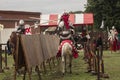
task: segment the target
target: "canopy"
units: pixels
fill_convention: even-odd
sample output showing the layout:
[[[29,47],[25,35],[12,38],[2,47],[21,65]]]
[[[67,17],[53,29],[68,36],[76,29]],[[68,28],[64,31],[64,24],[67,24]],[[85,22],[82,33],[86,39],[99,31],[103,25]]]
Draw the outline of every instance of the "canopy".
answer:
[[[93,14],[91,13],[86,13],[82,14],[70,14],[69,20],[74,24],[72,25],[93,25],[94,20],[93,19]],[[56,25],[60,22],[59,21],[62,14],[50,14],[46,15],[40,15],[40,26],[58,26]]]

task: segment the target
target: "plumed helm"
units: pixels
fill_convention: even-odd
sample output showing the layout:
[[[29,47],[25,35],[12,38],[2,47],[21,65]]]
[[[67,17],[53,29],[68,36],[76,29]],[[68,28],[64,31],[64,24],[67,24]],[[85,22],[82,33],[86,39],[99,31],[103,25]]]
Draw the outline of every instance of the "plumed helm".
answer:
[[[114,25],[113,27],[112,25],[112,29],[115,29]]]
[[[61,16],[61,20],[62,18],[63,20],[64,16],[68,16],[69,18],[69,13],[68,12],[64,12]]]
[[[64,12],[63,15],[69,15],[69,13],[68,12]]]
[[[24,25],[24,20],[22,19],[20,19],[19,22],[20,25]]]

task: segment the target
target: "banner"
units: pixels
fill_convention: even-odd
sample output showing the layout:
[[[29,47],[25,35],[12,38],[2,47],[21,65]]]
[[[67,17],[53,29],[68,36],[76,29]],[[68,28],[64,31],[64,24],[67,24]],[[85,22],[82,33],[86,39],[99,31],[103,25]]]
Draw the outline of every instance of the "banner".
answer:
[[[4,27],[4,25],[0,24],[0,31],[2,31]]]

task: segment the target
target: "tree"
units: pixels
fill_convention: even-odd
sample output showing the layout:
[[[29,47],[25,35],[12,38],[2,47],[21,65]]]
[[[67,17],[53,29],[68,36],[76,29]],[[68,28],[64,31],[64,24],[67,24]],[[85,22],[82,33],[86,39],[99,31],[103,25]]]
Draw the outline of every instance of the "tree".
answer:
[[[120,25],[120,0],[87,0],[88,2],[87,3],[85,12],[92,12],[94,15],[94,24],[95,28],[99,29],[98,28],[100,27],[102,20],[104,20],[104,24],[106,29],[108,25],[109,29],[110,28],[114,25],[117,29]]]

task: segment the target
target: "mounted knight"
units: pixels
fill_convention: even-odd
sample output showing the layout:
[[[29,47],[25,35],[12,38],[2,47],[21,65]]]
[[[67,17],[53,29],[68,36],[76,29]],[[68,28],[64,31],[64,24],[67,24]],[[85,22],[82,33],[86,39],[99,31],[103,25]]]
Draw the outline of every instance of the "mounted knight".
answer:
[[[78,53],[75,47],[74,46],[74,41],[73,36],[75,33],[73,24],[69,21],[69,17],[70,15],[69,14],[65,12],[66,13],[62,13],[64,14],[62,15],[59,23],[58,24],[57,30],[56,30],[60,38],[60,44],[59,49],[57,55],[57,56],[61,56],[61,51],[62,45],[66,42],[68,42],[71,46],[72,44],[73,51],[73,55],[74,57],[78,57]]]
[[[111,30],[110,31],[108,38],[108,39],[110,42],[110,46],[112,51],[117,51],[118,47],[117,43],[118,41],[118,36],[117,38],[118,33],[114,26],[113,26]]]
[[[22,20],[19,20],[19,24],[16,32],[21,34],[25,34],[25,29],[24,20],[20,19]]]

